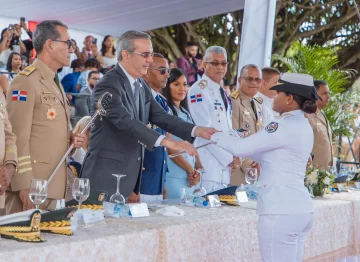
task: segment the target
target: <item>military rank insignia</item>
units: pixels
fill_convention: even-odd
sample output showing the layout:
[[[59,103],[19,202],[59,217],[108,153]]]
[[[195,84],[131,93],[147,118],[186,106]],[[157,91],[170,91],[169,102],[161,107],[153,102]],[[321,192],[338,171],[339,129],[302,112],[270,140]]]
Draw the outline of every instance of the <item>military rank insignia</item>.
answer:
[[[278,123],[274,122],[272,122],[268,124],[265,128],[265,130],[269,133],[274,133],[278,128]]]
[[[201,89],[205,89],[206,88],[208,84],[206,80],[201,80],[198,84]]]
[[[191,95],[190,98],[191,103],[202,102],[202,94],[198,94],[194,95]]]

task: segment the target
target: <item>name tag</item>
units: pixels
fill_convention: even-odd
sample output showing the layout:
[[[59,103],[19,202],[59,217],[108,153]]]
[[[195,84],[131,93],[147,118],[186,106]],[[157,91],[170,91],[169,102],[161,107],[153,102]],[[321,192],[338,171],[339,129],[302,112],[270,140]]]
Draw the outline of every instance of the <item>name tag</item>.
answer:
[[[84,210],[83,211],[83,219],[85,223],[86,224],[90,224],[103,221],[104,220],[104,216],[102,210],[96,210],[86,209]]]
[[[138,204],[128,204],[132,217],[145,217],[150,216],[149,214],[148,207],[146,203],[142,203]]]
[[[246,192],[244,191],[240,191],[242,192],[237,192],[236,195],[236,197],[239,203],[246,203],[248,202],[248,198]]]

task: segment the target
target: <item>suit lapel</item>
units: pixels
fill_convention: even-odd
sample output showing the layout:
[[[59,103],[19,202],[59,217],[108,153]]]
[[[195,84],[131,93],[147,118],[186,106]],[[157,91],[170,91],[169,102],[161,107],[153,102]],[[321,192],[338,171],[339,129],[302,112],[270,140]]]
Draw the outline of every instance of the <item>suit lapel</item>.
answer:
[[[144,85],[145,84],[140,82],[141,84],[139,92],[139,114],[140,122],[141,120],[144,124],[145,122],[145,114],[144,110],[145,112],[145,106],[144,108],[145,102]]]
[[[117,72],[120,76],[121,77],[120,82],[121,83],[123,84],[127,99],[130,102],[133,115],[136,119],[140,119],[139,118],[136,112],[137,112],[136,108],[135,101],[132,89],[129,81],[125,74],[118,64],[115,66]]]

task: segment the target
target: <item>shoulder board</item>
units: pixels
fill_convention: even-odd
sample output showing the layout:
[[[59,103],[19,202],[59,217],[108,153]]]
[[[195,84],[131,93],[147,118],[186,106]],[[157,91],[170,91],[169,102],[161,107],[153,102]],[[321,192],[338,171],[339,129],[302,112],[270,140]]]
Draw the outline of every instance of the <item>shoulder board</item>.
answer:
[[[28,76],[36,70],[36,67],[32,65],[31,65],[27,67],[19,73],[19,74],[23,75]]]
[[[253,99],[260,104],[261,104],[263,103],[263,99],[261,97],[257,97]]]
[[[205,89],[206,88],[208,84],[207,80],[203,80],[205,79],[201,80],[198,84],[198,85],[201,89]]]
[[[230,96],[231,98],[236,99],[239,97],[239,92],[237,91],[235,91],[231,93]]]

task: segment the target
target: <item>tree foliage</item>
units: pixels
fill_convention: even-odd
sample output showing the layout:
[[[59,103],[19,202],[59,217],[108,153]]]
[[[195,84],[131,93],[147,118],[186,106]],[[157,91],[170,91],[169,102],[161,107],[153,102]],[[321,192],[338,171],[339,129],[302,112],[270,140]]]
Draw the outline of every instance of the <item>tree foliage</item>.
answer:
[[[337,63],[337,68],[353,68],[360,72],[359,22],[354,5],[354,0],[278,0],[276,10],[276,18],[274,31],[273,54],[284,55],[296,41],[303,42],[311,46],[316,44],[321,46],[325,45],[335,47],[339,55],[339,63]],[[200,46],[200,52],[204,52],[207,46],[216,45],[220,45],[227,49],[230,55],[229,60],[229,67],[227,78],[232,80],[236,74],[238,65],[239,44],[241,36],[241,30],[243,15],[243,10],[238,10],[233,12],[184,23],[150,31],[150,33],[153,37],[155,51],[156,50],[169,56],[170,60],[174,60],[183,55],[185,45],[187,41],[197,41]],[[360,0],[356,1],[360,4]]]

